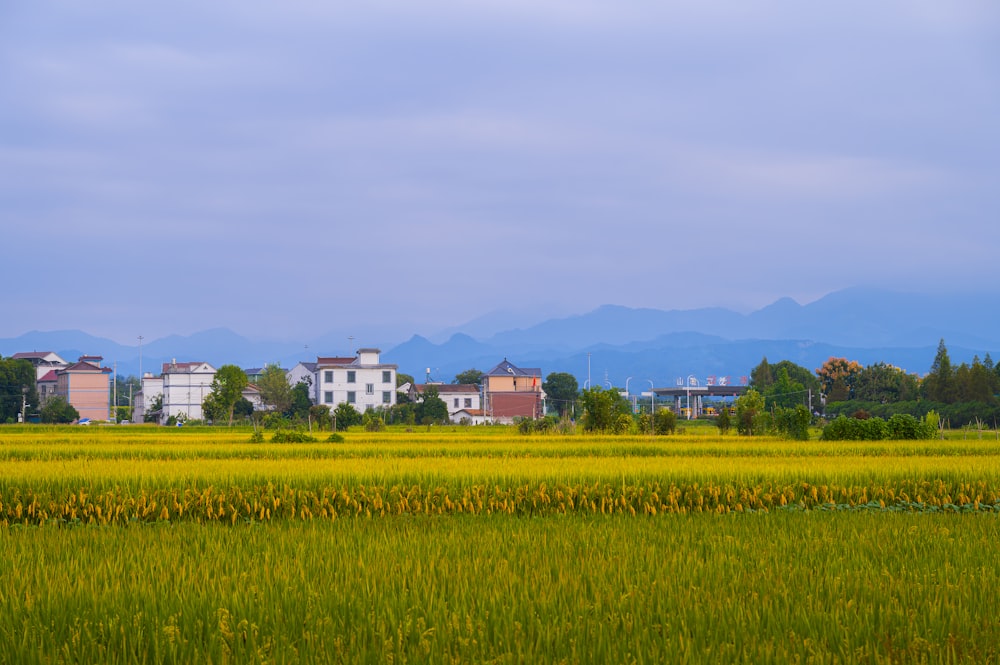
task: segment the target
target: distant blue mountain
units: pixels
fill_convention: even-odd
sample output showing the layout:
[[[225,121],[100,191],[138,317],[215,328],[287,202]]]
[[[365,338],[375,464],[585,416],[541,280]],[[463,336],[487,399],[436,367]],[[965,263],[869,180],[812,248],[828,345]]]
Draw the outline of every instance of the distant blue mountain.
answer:
[[[1000,361],[1000,294],[927,295],[855,288],[839,291],[804,306],[786,297],[748,315],[720,308],[669,311],[605,305],[588,313],[546,320],[524,328],[503,329],[474,336],[451,330],[430,335],[437,343],[417,334],[401,344],[384,344],[382,358],[418,379],[451,380],[457,373],[472,368],[487,370],[505,358],[522,367],[540,367],[545,375],[558,370],[573,373],[582,384],[586,379],[589,358],[591,383],[623,386],[629,376],[639,389],[651,379],[659,386],[673,383],[679,377],[729,376],[736,382],[765,357],[772,361],[789,360],[813,370],[831,356],[842,356],[867,364],[884,361],[918,373],[928,372],[939,340],[944,338],[955,365],[990,352]],[[211,329],[191,335],[149,340],[142,347],[142,369],[158,373],[161,364],[173,359],[257,367],[276,361],[289,368],[299,361],[313,361],[317,355],[348,355],[357,341],[339,330],[298,343],[257,342],[225,329]],[[83,354],[103,355],[108,366],[117,361],[119,374],[138,374],[140,349],[76,331],[33,332],[0,341],[0,354],[7,356],[19,351],[54,351],[71,361]],[[484,332],[487,322],[505,321],[503,317],[487,315],[476,320],[474,328]]]

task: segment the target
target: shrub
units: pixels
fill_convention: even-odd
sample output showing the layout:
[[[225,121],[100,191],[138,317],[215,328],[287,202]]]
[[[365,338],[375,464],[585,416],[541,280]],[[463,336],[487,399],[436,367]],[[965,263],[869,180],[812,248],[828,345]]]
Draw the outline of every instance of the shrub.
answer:
[[[327,437],[326,441],[329,442],[340,443],[344,442],[344,435],[334,432]]]
[[[655,434],[662,435],[672,434],[676,431],[677,425],[677,418],[675,413],[670,409],[662,406],[656,413],[653,420]]]
[[[278,429],[271,438],[271,443],[294,443],[315,442],[316,438],[300,430],[290,430]]]
[[[263,432],[259,430],[255,430],[252,434],[249,440],[250,443],[263,443],[265,441]]]

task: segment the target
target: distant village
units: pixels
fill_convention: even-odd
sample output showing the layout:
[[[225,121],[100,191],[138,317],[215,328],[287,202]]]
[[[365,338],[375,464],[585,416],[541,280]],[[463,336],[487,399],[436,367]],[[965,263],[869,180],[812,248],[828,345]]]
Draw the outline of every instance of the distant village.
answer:
[[[540,368],[520,368],[505,359],[481,376],[481,384],[417,383],[405,382],[397,386],[397,365],[380,362],[380,349],[360,348],[353,357],[317,357],[315,362],[300,362],[284,372],[289,385],[307,384],[312,404],[325,406],[332,410],[344,403],[362,413],[375,409],[388,409],[397,404],[403,394],[410,401],[418,401],[431,385],[447,407],[449,421],[468,424],[511,423],[523,418],[535,419],[544,415],[544,395]],[[54,397],[58,397],[77,410],[79,422],[114,421],[117,411],[112,403],[114,369],[102,365],[102,356],[84,355],[73,363],[50,351],[37,352],[15,353],[11,359],[28,361],[34,368],[39,410]],[[142,372],[140,389],[129,397],[130,422],[153,422],[163,424],[205,419],[204,404],[210,394],[218,369],[207,361],[179,361],[175,359],[160,366],[158,372]],[[244,368],[248,383],[242,394],[255,411],[268,411],[272,406],[264,403],[256,382],[265,368]]]

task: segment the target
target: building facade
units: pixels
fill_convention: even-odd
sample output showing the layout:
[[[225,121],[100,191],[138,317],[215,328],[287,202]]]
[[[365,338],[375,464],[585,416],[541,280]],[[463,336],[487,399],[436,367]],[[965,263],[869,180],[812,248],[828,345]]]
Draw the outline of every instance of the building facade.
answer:
[[[439,398],[444,401],[447,407],[450,421],[456,423],[463,417],[468,417],[468,413],[463,416],[457,415],[462,411],[481,411],[481,397],[480,386],[473,384],[455,384],[432,383],[410,385],[407,393],[410,400],[415,402],[421,400],[427,388],[432,387],[437,390]]]
[[[362,413],[370,409],[382,407],[390,407],[396,404],[396,381],[397,365],[380,363],[380,349],[368,348],[358,349],[356,357],[318,357],[312,375],[313,400],[315,404],[328,406],[332,410],[342,403],[347,403]]]
[[[110,379],[111,369],[100,365],[103,358],[99,356],[81,356],[78,362],[70,364],[56,371],[55,394],[62,398],[76,409],[81,419],[106,420],[110,418]]]
[[[217,370],[207,362],[184,362],[180,363],[174,362],[162,364],[162,408],[159,422],[164,425],[172,416],[178,420],[200,420],[204,418],[203,405],[204,400],[211,392],[211,386]]]
[[[543,416],[543,398],[541,370],[537,368],[519,368],[506,359],[483,375],[483,408],[487,419],[495,422],[510,423],[516,418],[536,419]]]

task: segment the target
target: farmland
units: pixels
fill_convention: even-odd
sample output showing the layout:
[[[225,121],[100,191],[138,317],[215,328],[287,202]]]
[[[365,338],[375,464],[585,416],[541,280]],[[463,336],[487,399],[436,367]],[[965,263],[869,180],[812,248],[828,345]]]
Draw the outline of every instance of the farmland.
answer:
[[[670,437],[518,436],[503,428],[464,428],[348,434],[344,443],[250,444],[248,431],[129,428],[11,428],[0,429],[0,569],[6,582],[0,597],[0,650],[21,662],[310,662],[529,661],[602,662],[999,662],[1000,623],[990,608],[1000,575],[994,562],[1000,527],[1000,445],[992,436],[916,442],[828,443],[721,437],[709,430]]]

